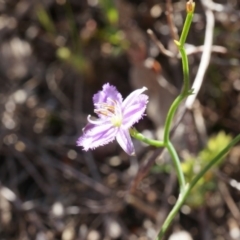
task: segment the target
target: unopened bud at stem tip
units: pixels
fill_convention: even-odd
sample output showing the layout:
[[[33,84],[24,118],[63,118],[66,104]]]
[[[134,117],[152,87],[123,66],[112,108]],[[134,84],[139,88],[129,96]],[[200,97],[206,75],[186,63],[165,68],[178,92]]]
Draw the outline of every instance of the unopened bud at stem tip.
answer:
[[[193,13],[195,8],[195,2],[194,2],[191,0],[189,0],[186,4],[186,9],[187,13]]]

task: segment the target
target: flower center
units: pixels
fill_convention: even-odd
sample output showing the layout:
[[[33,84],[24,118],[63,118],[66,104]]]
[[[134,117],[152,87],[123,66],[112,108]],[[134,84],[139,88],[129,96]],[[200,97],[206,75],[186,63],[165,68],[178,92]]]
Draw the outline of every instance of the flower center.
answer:
[[[122,123],[122,118],[121,117],[116,115],[117,116],[113,116],[111,119],[111,123],[112,121],[113,126],[118,127],[120,127]]]
[[[99,115],[102,115],[107,117],[110,118],[112,124],[116,127],[120,127],[122,123],[122,118],[121,109],[115,100],[111,100],[113,104],[114,105],[112,105],[108,103],[102,103],[98,104],[98,109],[96,109],[93,111]]]

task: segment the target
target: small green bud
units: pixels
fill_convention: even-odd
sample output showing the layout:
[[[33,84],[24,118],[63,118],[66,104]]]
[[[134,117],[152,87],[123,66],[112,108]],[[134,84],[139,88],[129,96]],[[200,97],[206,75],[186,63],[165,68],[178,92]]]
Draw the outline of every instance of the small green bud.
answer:
[[[136,128],[133,127],[129,129],[130,134],[133,138],[134,137],[137,135],[138,131],[137,132]]]
[[[176,47],[180,47],[181,45],[179,41],[175,40],[174,39],[174,43],[178,46]]]

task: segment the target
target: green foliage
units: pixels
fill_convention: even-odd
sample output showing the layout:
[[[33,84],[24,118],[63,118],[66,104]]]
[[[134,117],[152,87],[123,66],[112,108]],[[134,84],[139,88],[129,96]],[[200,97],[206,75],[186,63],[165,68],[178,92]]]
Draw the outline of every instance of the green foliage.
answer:
[[[154,165],[151,169],[151,173],[155,174],[164,173],[170,174],[170,173],[172,170],[172,166],[169,164],[159,164]]]
[[[78,54],[74,54],[69,48],[65,47],[62,47],[58,48],[56,53],[57,57],[63,61],[67,62],[69,64],[77,71],[81,73],[83,71],[87,71],[89,67],[88,63],[82,55]]]
[[[204,150],[200,152],[200,159],[201,159],[203,164],[207,163],[217,155],[231,142],[232,138],[230,135],[228,135],[222,131],[215,136],[209,139],[207,146]],[[218,165],[222,163],[223,158],[218,161]]]
[[[66,17],[66,22],[68,26],[70,39],[68,46],[63,46],[59,47],[56,51],[56,56],[61,60],[65,62],[74,68],[78,72],[82,73],[83,72],[88,74],[92,71],[90,64],[87,57],[83,55],[84,42],[79,36],[71,5],[70,5],[68,1],[63,6]],[[108,43],[110,47],[109,55],[117,56],[117,55],[121,54],[123,50],[127,49],[129,45],[122,31],[118,29],[117,22],[118,24],[118,12],[115,6],[114,1],[110,0],[101,0],[99,3],[106,18],[106,24],[104,28],[100,29],[96,29],[96,32],[90,37],[95,38],[102,44]],[[49,13],[39,4],[36,10],[36,14],[40,23],[49,35],[51,38],[51,40],[54,44],[55,40],[54,39],[58,36],[58,32]]]
[[[232,139],[230,135],[228,135],[223,132],[219,132],[216,136],[211,137],[208,142],[206,147],[199,153],[197,157],[189,157],[182,165],[182,169],[185,175],[187,181],[190,182],[193,178],[196,175],[213,159],[230,143]],[[215,178],[213,172],[213,170],[216,170],[223,161],[224,157],[222,157],[217,163],[211,171],[209,171],[200,179],[196,185],[192,190],[191,193],[186,200],[186,204],[192,207],[196,208],[204,205],[206,193],[215,189]]]
[[[56,32],[56,30],[53,22],[51,18],[47,12],[42,5],[38,5],[37,9],[36,10],[36,14],[40,23],[43,27],[48,33],[55,34]]]
[[[117,23],[118,21],[118,12],[116,8],[115,9],[114,1],[112,0],[100,0],[100,5],[105,13],[105,17],[106,16],[109,23],[109,24],[113,25]]]
[[[119,16],[118,11],[115,6],[115,4],[113,0],[100,0],[99,4],[102,9],[104,14],[106,17],[107,22],[106,26],[102,29],[98,31],[97,35],[101,40],[110,44],[112,48],[111,55],[117,56],[118,55],[124,50],[128,48],[129,44],[124,35],[122,31],[117,27]]]

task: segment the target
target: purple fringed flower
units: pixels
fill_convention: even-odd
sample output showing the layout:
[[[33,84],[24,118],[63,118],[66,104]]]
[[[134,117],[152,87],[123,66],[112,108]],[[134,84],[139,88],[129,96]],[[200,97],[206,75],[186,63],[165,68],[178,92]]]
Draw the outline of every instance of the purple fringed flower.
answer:
[[[134,91],[123,101],[122,97],[115,87],[108,83],[103,86],[103,90],[99,92],[93,96],[93,101],[95,108],[94,112],[98,115],[98,119],[93,120],[89,114],[88,118],[88,122],[87,126],[83,130],[83,135],[78,139],[77,144],[78,146],[82,146],[85,151],[104,145],[116,139],[125,152],[130,155],[134,155],[135,153],[134,147],[130,135],[129,130],[133,125],[141,119],[144,114],[148,100],[148,96],[142,93],[148,88],[144,87]]]

